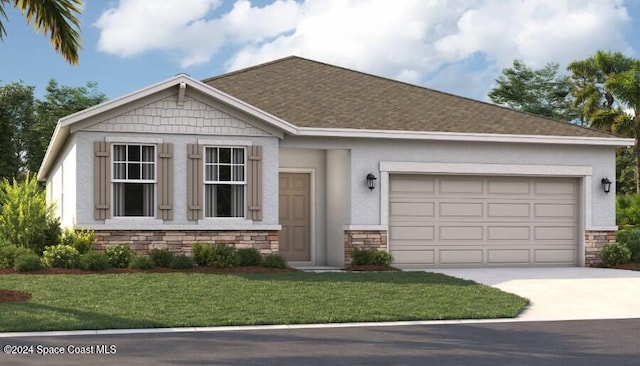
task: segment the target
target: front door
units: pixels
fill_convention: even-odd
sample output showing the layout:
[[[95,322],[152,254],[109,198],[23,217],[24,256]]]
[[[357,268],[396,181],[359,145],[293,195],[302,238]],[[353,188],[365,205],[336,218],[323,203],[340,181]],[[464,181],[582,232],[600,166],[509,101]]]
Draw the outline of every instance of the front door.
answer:
[[[287,261],[300,262],[311,262],[310,227],[310,174],[306,173],[279,173],[279,221],[282,228],[280,233],[279,252]]]

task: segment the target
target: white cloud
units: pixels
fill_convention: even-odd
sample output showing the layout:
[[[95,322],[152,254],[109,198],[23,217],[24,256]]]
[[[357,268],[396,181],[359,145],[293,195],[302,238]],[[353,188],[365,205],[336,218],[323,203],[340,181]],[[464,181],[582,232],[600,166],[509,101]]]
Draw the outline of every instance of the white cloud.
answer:
[[[159,1],[137,0],[121,0],[116,8],[109,9],[100,16],[95,25],[101,30],[98,48],[102,51],[124,57],[136,55],[151,50],[170,50],[174,48],[179,48],[183,33],[189,26],[193,22],[203,18],[210,11],[214,10],[219,4],[219,0],[167,0]]]
[[[624,33],[631,20],[622,0],[546,0],[524,1],[482,0],[350,0],[291,0],[263,1],[259,4],[245,0],[235,1],[229,9],[223,11],[219,0],[120,0],[117,6],[103,14],[95,24],[101,29],[99,46],[102,51],[127,57],[153,50],[167,51],[177,55],[183,67],[207,63],[219,57],[229,71],[293,54],[419,84],[429,80],[433,86],[451,91],[488,90],[487,80],[492,81],[503,67],[508,67],[516,57],[533,67],[541,67],[548,62],[558,62],[564,67],[569,61],[590,56],[599,49],[628,51]],[[432,74],[439,70],[443,72],[438,78]]]

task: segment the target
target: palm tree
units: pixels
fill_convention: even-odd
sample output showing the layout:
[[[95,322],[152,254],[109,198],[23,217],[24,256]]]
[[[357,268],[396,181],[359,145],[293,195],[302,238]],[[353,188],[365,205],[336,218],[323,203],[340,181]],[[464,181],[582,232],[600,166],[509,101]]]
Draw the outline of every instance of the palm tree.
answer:
[[[20,10],[23,16],[25,16],[28,24],[33,24],[36,32],[42,31],[45,36],[50,32],[50,40],[54,49],[58,52],[71,64],[78,64],[78,53],[81,46],[81,39],[79,31],[80,23],[78,17],[81,12],[83,4],[82,0],[0,0],[0,42],[6,35],[6,31],[1,21],[2,18],[7,19],[6,13],[4,9],[6,5],[13,5],[13,7]]]
[[[595,55],[587,59],[572,62],[568,67],[576,84],[576,88],[573,94],[576,105],[581,107],[583,118],[587,119],[591,127],[634,138],[636,139],[636,146],[634,150],[636,161],[636,189],[640,193],[640,168],[640,152],[638,148],[640,141],[640,60],[628,57],[618,52],[614,53],[601,51],[597,51]]]

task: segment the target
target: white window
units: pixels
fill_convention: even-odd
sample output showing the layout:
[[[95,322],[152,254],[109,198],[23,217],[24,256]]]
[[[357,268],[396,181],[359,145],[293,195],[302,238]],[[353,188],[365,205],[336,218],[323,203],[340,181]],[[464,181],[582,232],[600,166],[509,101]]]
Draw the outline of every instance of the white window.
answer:
[[[151,217],[155,216],[156,159],[156,147],[152,145],[130,144],[113,144],[113,167],[112,172],[113,194],[113,217]]]
[[[246,174],[245,170],[246,166],[246,155],[245,148],[239,147],[207,147],[205,150],[205,217],[209,218],[228,217],[240,218],[245,217],[245,200]]]

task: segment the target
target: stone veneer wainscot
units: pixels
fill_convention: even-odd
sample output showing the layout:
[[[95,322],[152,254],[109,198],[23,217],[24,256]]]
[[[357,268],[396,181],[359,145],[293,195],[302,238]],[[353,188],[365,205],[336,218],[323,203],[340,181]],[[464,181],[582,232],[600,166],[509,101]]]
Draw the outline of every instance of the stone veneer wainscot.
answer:
[[[388,251],[387,238],[387,230],[345,230],[344,237],[345,265],[351,265],[351,253],[354,248],[361,248],[374,249],[382,251]]]
[[[616,242],[616,231],[585,231],[585,266],[588,267],[597,266],[602,264],[601,256],[600,254],[604,245]]]
[[[138,254],[147,255],[151,249],[167,249],[174,252],[179,252],[190,255],[193,242],[198,242],[218,244],[230,244],[238,248],[255,248],[262,254],[277,253],[279,244],[279,231],[210,231],[206,230],[190,231],[164,230],[95,230],[96,249],[102,250],[122,244],[127,244]]]

